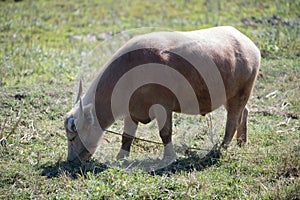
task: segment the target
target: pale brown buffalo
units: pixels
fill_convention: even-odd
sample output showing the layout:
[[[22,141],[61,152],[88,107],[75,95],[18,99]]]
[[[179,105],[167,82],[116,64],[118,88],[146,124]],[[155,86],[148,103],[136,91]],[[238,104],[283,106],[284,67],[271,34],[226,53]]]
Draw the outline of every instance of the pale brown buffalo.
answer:
[[[124,118],[124,133],[134,135],[139,122],[147,123],[156,118],[158,122],[160,136],[165,146],[164,159],[173,161],[176,156],[172,143],[172,112],[180,112],[188,114],[199,114],[204,115],[224,105],[227,111],[227,118],[225,134],[222,144],[226,149],[236,132],[237,141],[239,145],[247,141],[247,118],[248,112],[246,105],[251,93],[259,70],[260,60],[260,51],[250,39],[234,28],[226,26],[188,32],[157,32],[135,37],[129,41],[120,49],[115,54],[105,65],[84,96],[81,98],[82,89],[79,89],[78,97],[75,106],[67,115],[65,119],[65,125],[68,141],[68,161],[81,161],[89,159],[95,151],[103,134],[103,130],[109,127],[119,117]],[[117,157],[119,159],[129,155],[132,139],[123,136],[121,149]],[[138,81],[141,87],[136,87],[133,93],[132,89]],[[187,92],[192,88],[194,94]],[[185,87],[187,82],[189,86]]]

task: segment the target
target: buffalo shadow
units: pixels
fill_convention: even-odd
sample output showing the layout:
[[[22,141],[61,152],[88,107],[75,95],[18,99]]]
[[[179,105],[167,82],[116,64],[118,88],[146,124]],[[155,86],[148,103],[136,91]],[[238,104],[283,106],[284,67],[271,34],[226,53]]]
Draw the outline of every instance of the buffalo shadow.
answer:
[[[186,152],[186,156],[182,158],[178,158],[175,162],[165,167],[159,169],[146,172],[153,176],[157,176],[166,175],[170,176],[178,172],[183,172],[202,171],[211,166],[219,164],[219,160],[222,156],[221,152],[221,148],[216,145],[204,156],[200,156],[196,150],[191,150]],[[58,177],[62,175],[66,175],[72,179],[76,179],[80,176],[86,176],[88,172],[94,175],[99,174],[112,167],[107,164],[101,163],[96,160],[91,160],[79,165],[64,161],[59,161],[52,165],[48,163],[42,165],[37,168],[40,170],[42,170],[41,175],[50,178]]]

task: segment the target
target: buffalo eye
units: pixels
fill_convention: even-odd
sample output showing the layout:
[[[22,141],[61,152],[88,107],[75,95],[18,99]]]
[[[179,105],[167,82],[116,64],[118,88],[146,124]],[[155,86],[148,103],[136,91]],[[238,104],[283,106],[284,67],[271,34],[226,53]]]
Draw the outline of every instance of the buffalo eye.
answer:
[[[74,122],[71,126],[72,133],[73,131],[74,133],[78,131],[77,130]]]
[[[75,119],[72,117],[70,117],[67,121],[67,130],[74,133],[77,133],[77,131],[75,123]]]

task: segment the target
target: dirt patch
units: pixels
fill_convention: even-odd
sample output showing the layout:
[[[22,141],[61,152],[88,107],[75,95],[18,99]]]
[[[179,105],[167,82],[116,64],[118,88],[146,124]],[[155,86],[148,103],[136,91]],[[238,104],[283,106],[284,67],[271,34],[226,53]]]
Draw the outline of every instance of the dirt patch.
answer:
[[[291,28],[300,25],[300,18],[281,18],[278,16],[274,15],[271,17],[260,18],[258,17],[252,16],[248,18],[242,18],[241,21],[242,22],[246,25],[249,26],[256,27],[263,24],[268,24],[273,26],[282,25],[286,27],[290,27]]]

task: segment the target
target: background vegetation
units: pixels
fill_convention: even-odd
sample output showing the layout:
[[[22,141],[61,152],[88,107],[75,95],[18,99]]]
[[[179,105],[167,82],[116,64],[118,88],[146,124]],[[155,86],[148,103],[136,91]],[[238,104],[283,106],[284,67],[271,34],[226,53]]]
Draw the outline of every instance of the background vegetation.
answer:
[[[300,151],[299,141],[300,133],[299,112],[300,86],[300,69],[299,65],[300,47],[299,31],[300,23],[300,1],[269,0],[263,1],[250,0],[212,1],[207,0],[149,1],[134,0],[130,1],[98,1],[94,0],[84,1],[35,1],[25,0],[23,1],[0,1],[0,194],[0,198],[12,199],[43,198],[63,199],[67,198],[138,199],[190,199],[300,199],[299,163]],[[155,174],[136,172],[130,173],[115,167],[107,167],[95,161],[87,164],[81,168],[74,168],[65,163],[67,146],[63,126],[63,116],[71,108],[75,90],[75,81],[85,69],[87,55],[107,39],[126,30],[144,27],[159,27],[170,30],[193,30],[220,25],[233,25],[252,39],[261,50],[263,56],[260,74],[252,97],[249,103],[251,111],[249,118],[249,144],[239,149],[233,143],[228,151],[223,151],[207,160],[203,160],[192,157],[184,163],[178,162],[174,165]],[[193,121],[183,117],[177,131],[181,132],[185,126],[193,125]],[[116,124],[113,128],[120,130],[120,126]],[[85,78],[93,75],[88,73]]]

